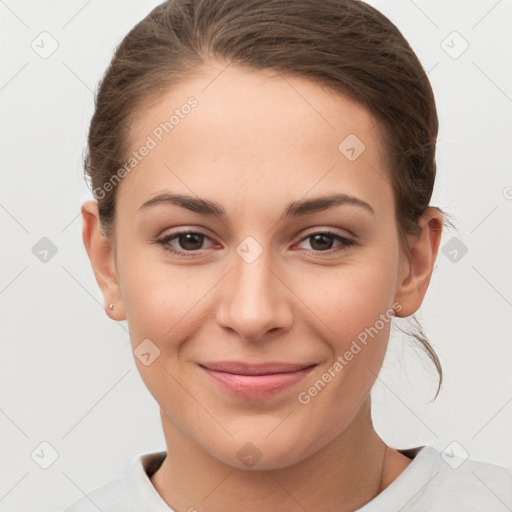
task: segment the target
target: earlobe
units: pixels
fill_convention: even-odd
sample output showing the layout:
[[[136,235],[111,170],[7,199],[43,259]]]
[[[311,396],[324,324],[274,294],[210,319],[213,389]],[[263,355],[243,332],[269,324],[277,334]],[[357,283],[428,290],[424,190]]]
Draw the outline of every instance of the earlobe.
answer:
[[[81,206],[82,220],[82,236],[84,245],[86,250],[97,282],[103,294],[105,305],[105,310],[108,316],[113,319],[118,321],[126,319],[124,308],[120,291],[119,282],[116,268],[114,251],[111,243],[103,234],[100,229],[98,209],[98,205],[96,201],[87,201]]]
[[[407,317],[415,313],[421,305],[429,285],[440,243],[443,224],[443,215],[437,208],[429,207],[420,218],[418,222],[421,229],[417,234],[408,237],[410,251],[408,256],[403,257],[400,274],[400,280],[395,299],[402,307],[397,317]]]

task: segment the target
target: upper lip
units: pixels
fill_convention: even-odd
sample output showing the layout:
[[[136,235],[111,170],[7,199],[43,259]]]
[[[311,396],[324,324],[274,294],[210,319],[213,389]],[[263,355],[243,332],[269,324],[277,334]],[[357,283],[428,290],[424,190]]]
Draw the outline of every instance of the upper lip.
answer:
[[[315,365],[314,363],[297,363],[299,364],[276,362],[268,362],[255,364],[251,364],[243,362],[233,361],[226,361],[224,362],[202,362],[198,364],[210,370],[234,374],[252,376],[285,373],[291,373],[305,369]]]

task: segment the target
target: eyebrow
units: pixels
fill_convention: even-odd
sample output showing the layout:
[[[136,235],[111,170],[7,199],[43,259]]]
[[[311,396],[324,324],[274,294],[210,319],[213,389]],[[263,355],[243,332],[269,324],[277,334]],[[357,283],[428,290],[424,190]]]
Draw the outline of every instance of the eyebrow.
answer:
[[[287,217],[298,216],[323,211],[336,206],[349,205],[360,207],[375,215],[373,208],[366,202],[356,197],[345,194],[338,193],[325,196],[290,202],[286,207],[283,216]],[[224,218],[226,214],[225,210],[216,202],[181,194],[161,193],[152,198],[144,203],[139,207],[139,211],[143,211],[152,206],[163,203],[175,205],[192,211],[201,214]]]

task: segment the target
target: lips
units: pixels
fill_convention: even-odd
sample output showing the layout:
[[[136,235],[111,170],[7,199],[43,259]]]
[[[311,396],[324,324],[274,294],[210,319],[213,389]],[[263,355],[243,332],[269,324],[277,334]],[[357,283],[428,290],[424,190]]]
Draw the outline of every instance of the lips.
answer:
[[[235,361],[228,361],[224,362],[203,362],[198,364],[201,369],[219,388],[233,395],[249,398],[269,398],[300,382],[317,364],[299,364],[276,362],[269,362],[257,364],[251,364]]]

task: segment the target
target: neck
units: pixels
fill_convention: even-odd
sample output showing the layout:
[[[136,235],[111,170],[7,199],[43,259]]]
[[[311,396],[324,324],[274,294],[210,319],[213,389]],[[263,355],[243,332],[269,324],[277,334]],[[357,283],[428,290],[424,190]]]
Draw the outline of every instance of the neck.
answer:
[[[160,468],[151,478],[153,485],[164,500],[177,512],[198,510],[210,512],[228,512],[243,509],[247,512],[266,510],[286,510],[290,512],[302,512],[306,510],[336,510],[340,512],[353,510],[362,506],[379,494],[397,475],[391,475],[390,466],[398,453],[387,455],[391,451],[375,432],[371,418],[370,399],[368,398],[349,427],[330,443],[311,456],[293,465],[268,471],[246,470],[231,467],[212,457],[200,447],[182,434],[163,412],[162,417],[167,446],[168,455]]]

